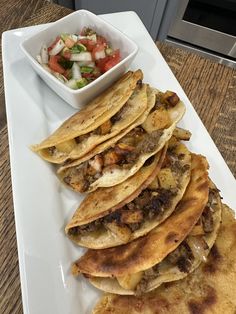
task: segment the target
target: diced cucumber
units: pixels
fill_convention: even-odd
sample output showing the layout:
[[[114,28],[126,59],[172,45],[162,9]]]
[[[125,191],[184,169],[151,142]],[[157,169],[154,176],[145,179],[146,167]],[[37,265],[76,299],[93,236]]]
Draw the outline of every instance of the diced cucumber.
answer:
[[[93,72],[94,68],[93,67],[85,66],[81,66],[80,69],[81,73],[89,73]]]
[[[86,46],[85,46],[82,44],[77,44],[73,46],[70,50],[72,54],[76,54],[81,52],[85,52],[87,50]]]
[[[84,78],[80,79],[82,80],[77,80],[77,88],[79,88],[79,89],[87,85],[88,83],[88,81]]]

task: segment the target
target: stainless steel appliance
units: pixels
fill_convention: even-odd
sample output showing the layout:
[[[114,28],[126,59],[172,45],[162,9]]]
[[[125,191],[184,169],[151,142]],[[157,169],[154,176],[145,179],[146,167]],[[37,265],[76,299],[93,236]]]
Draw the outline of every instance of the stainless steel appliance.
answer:
[[[217,58],[219,62],[235,67],[236,67],[236,0],[181,0],[178,2],[177,13],[171,26],[168,33],[167,41],[170,41],[175,44],[206,54],[213,58]]]

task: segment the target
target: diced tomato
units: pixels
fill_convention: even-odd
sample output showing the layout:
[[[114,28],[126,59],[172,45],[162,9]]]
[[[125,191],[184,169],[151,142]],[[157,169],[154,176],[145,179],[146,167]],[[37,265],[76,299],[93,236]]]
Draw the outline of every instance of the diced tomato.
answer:
[[[92,58],[95,59],[96,59],[96,53],[104,50],[105,48],[104,44],[100,43],[101,44],[96,44],[96,45],[92,51]]]
[[[96,64],[100,71],[103,73],[105,72],[105,64],[109,61],[110,57],[109,56],[105,56],[107,57],[97,60],[96,59]]]
[[[114,51],[113,55],[109,57],[109,59],[104,66],[104,68],[105,72],[112,68],[113,67],[120,62],[121,58],[120,56],[120,52],[119,49],[118,49]]]
[[[77,42],[83,44],[85,47],[86,45],[86,47],[89,52],[93,52],[92,51],[94,48],[96,44],[97,43],[92,40],[88,39],[84,38],[86,39],[81,39]]]
[[[99,69],[102,73],[104,73],[113,67],[120,62],[121,58],[119,49],[117,50],[115,50],[113,54],[111,56],[107,56],[104,58],[97,60],[96,59],[96,64]]]
[[[89,80],[94,80],[95,79],[95,75],[94,77],[93,73],[83,73],[82,76],[83,77]]]
[[[68,60],[70,60],[71,54],[72,53],[68,50],[69,51],[64,51],[63,53],[63,57]]]
[[[52,70],[61,74],[62,74],[66,71],[65,70],[58,62],[61,58],[61,56],[57,55],[53,56],[50,56],[49,62],[48,64],[51,70]]]
[[[100,44],[98,45],[103,44],[105,48],[107,45],[107,41],[103,36],[97,35],[97,44]]]
[[[60,36],[57,36],[55,40],[48,48],[48,52],[52,50],[56,45],[59,40],[60,40]]]

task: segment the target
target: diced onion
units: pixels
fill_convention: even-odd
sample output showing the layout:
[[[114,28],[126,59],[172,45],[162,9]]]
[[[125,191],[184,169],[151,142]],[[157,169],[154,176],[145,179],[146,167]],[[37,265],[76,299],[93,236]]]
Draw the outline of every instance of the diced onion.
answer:
[[[75,62],[74,61],[72,68],[72,78],[78,80],[80,80],[82,78],[79,65]]]
[[[53,48],[49,51],[49,55],[57,55],[65,46],[65,45],[62,39],[60,39]]]
[[[65,85],[72,89],[77,89],[78,88],[77,85],[77,81],[74,79],[70,79],[69,81],[65,83]]]
[[[38,63],[42,65],[43,61],[42,63],[42,59],[40,55],[38,55],[37,54],[36,59],[38,62]]]
[[[90,52],[83,52],[76,54],[72,54],[70,58],[70,61],[92,61],[92,56]]]
[[[95,52],[95,60],[101,59],[106,57],[105,50],[103,50]]]
[[[59,80],[63,83],[65,83],[69,81],[61,74],[57,72],[52,71],[53,75]]]
[[[47,64],[48,63],[48,59],[49,59],[47,46],[44,44],[43,44],[41,48],[40,55],[41,55],[41,59],[43,64]]]

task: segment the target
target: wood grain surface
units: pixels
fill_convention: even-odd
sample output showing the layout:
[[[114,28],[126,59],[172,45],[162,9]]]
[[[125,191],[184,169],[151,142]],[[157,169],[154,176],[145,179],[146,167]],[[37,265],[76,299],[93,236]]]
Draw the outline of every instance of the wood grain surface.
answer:
[[[236,160],[235,156],[236,144],[236,70],[218,64],[197,55],[163,43],[158,45],[161,52],[182,86],[212,137],[234,175],[236,175]],[[11,185],[7,130],[5,113],[4,92],[2,73],[2,64],[0,64],[0,150],[0,193],[1,197],[0,210],[0,314],[23,313],[21,298],[17,251]],[[0,8],[0,19],[5,22],[0,25],[1,32],[9,29],[38,24],[54,21],[71,12],[70,10],[51,4],[47,1],[43,0],[2,0]]]

